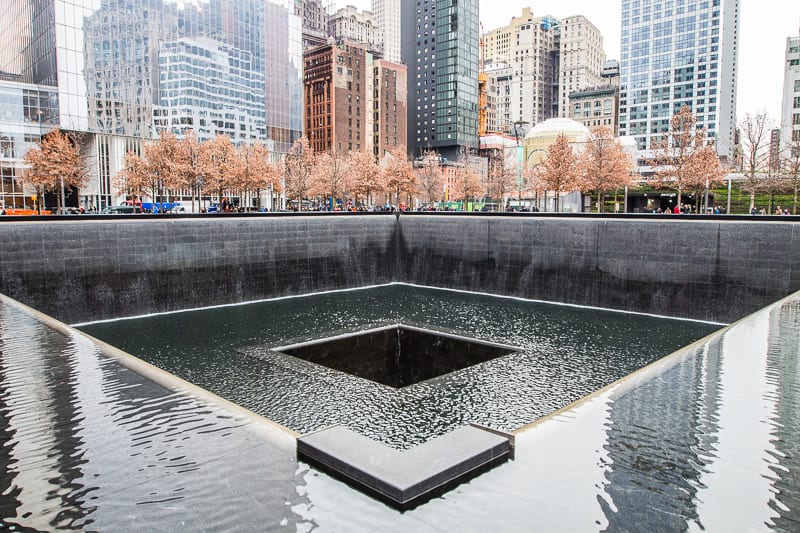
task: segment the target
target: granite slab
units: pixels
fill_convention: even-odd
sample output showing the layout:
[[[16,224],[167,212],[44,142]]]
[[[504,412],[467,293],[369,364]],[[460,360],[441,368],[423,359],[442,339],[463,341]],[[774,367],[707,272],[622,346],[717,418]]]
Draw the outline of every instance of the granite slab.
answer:
[[[297,438],[297,458],[308,462],[395,507],[403,510],[414,507],[509,459],[512,453],[512,437],[473,425],[463,426],[408,450],[398,450],[359,434],[344,426],[337,425]]]

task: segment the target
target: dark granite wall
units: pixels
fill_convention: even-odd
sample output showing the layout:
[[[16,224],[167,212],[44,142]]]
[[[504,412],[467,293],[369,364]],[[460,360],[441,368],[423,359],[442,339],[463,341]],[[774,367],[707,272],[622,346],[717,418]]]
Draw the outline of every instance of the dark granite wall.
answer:
[[[57,220],[0,223],[0,291],[52,316],[70,323],[400,281],[412,283],[627,310],[720,321],[733,321],[800,288],[800,224],[778,220],[654,218],[529,217],[406,215],[389,215],[361,216],[220,217]]]
[[[139,218],[128,220],[86,220],[0,224],[0,291],[37,309],[69,323],[254,300],[272,297],[385,283],[394,280],[396,269],[394,237],[396,230],[396,216],[388,215],[363,217],[258,217]]]
[[[717,321],[734,321],[800,288],[800,225],[793,222],[696,220],[677,218],[607,219],[600,218],[476,217],[404,216],[400,218],[399,255],[403,258],[400,278],[405,282],[576,304]]]

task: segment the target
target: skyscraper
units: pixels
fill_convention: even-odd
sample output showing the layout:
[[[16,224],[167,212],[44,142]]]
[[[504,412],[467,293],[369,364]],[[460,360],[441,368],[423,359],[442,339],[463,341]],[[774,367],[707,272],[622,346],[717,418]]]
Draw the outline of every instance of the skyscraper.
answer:
[[[710,139],[714,139],[718,154],[725,158],[732,158],[736,123],[736,91],[740,9],[738,0],[622,0],[622,18],[620,73],[620,135],[635,136],[640,150],[651,150],[668,130],[670,118],[685,104],[697,115],[697,126],[706,129]]]
[[[555,116],[558,108],[559,21],[550,16],[534,17],[530,7],[525,7],[519,16],[513,17],[508,25],[493,29],[485,35],[485,66],[489,79],[489,130],[514,134],[514,124],[525,123],[531,126]]]
[[[157,128],[181,133],[191,127],[201,139],[227,133],[236,144],[273,140],[278,151],[286,150],[302,131],[302,73],[301,20],[295,13],[294,0],[39,0],[7,0],[0,15],[0,97],[4,100],[0,117],[2,201],[7,204],[34,204],[32,193],[20,186],[21,161],[30,145],[55,126],[80,134],[92,179],[80,193],[80,204],[101,208],[116,199],[112,179],[122,165],[124,154],[157,134]]]
[[[570,117],[569,98],[571,93],[584,90],[602,85],[601,71],[606,58],[603,48],[603,39],[599,30],[585,16],[577,15],[561,19],[559,27],[559,76],[558,83],[559,117]]]
[[[417,0],[403,2],[401,17],[401,59],[408,67],[408,148],[412,155],[433,148],[446,158],[456,159],[463,148],[478,148],[478,62],[479,40],[478,0]]]
[[[781,121],[783,142],[789,142],[794,146],[800,146],[800,35],[787,38],[785,57],[785,70]]]
[[[372,11],[375,17],[376,27],[376,32],[382,40],[384,55],[384,59],[396,63],[401,62],[401,0],[372,0]]]

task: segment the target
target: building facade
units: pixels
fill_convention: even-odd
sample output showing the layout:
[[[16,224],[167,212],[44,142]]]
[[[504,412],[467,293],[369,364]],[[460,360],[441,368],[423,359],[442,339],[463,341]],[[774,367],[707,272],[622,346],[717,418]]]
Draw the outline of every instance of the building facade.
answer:
[[[159,95],[158,104],[154,106],[154,125],[157,131],[171,131],[180,137],[187,128],[195,130],[199,141],[211,140],[218,134],[227,135],[235,145],[248,144],[266,139],[264,95],[264,74],[254,68],[252,54],[246,51],[233,48],[214,40],[199,38],[159,42]],[[199,76],[200,71],[206,75]]]
[[[785,142],[790,142],[794,145],[800,142],[800,36],[787,38],[785,57],[785,69],[782,106],[781,123],[782,135]]]
[[[36,201],[20,179],[25,151],[54,126],[79,135],[92,180],[69,201],[96,210],[120,200],[112,184],[128,150],[140,151],[142,142],[157,135],[157,125],[181,133],[190,127],[210,136],[220,133],[230,134],[236,142],[274,141],[276,150],[285,151],[302,132],[302,78],[301,19],[295,15],[295,0],[63,0],[9,0],[0,14],[0,94],[12,105],[0,119],[2,146],[3,203],[32,206]]]
[[[385,153],[390,152],[400,146],[405,146],[407,135],[407,115],[408,111],[407,86],[407,66],[382,59],[373,63],[373,99],[372,103],[373,123],[373,140],[372,149],[377,159],[382,158]]]
[[[570,118],[581,123],[594,133],[598,128],[604,127],[612,131],[616,137],[618,133],[617,111],[618,99],[618,87],[611,85],[605,85],[574,92],[569,95]]]
[[[455,160],[461,152],[467,149],[478,149],[478,69],[479,39],[478,0],[419,0],[415,2],[403,2],[401,10],[401,59],[408,67],[408,98],[413,104],[409,106],[407,146],[410,153],[417,155],[426,150],[435,150],[445,157]]]
[[[559,103],[559,117],[570,117],[570,95],[575,92],[602,85],[601,72],[606,59],[603,47],[603,39],[599,30],[585,16],[577,15],[561,19],[560,25],[558,93]]]
[[[358,42],[368,44],[370,51],[374,54],[382,52],[382,46],[376,28],[376,24],[373,14],[369,11],[360,11],[352,6],[347,6],[336,11],[329,19],[328,34],[338,41],[340,40],[347,39]]]
[[[730,159],[734,153],[734,138],[736,126],[736,91],[740,11],[739,0],[683,0],[666,2],[659,0],[622,0],[622,17],[620,75],[620,135],[635,136],[639,150],[651,151],[668,130],[671,117],[685,104],[696,114],[698,127],[704,128],[715,143],[720,157]]]
[[[385,152],[405,144],[406,128],[406,66],[374,58],[366,44],[344,40],[307,50],[304,55],[305,68],[304,72],[305,126],[310,145],[317,152],[345,153],[364,150],[371,151],[378,158]]]
[[[512,134],[515,123],[535,124],[555,116],[558,110],[558,86],[560,36],[559,21],[550,16],[534,17],[530,8],[524,8],[521,15],[512,19],[509,25],[491,30],[485,36],[485,59],[488,82],[487,98],[488,102],[487,122],[488,130]]]
[[[333,4],[332,0],[295,0],[295,13],[302,19],[302,46],[303,50],[310,47],[316,47],[325,44],[329,36],[328,31],[329,18],[333,11]]]
[[[372,11],[375,18],[376,30],[382,45],[384,59],[396,63],[401,63],[401,0],[372,0]]]

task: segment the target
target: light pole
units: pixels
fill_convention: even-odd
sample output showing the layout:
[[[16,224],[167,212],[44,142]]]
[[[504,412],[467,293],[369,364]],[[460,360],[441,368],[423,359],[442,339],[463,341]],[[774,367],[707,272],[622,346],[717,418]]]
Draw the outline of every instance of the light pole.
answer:
[[[727,178],[728,183],[727,186],[727,199],[726,214],[730,214],[731,204],[731,183],[732,177],[731,173],[728,173]]]
[[[521,192],[523,183],[522,174],[523,150],[519,137],[518,126],[528,125],[530,123],[522,120],[513,122],[514,133],[517,147],[517,175],[518,197],[518,209],[522,211]]]

